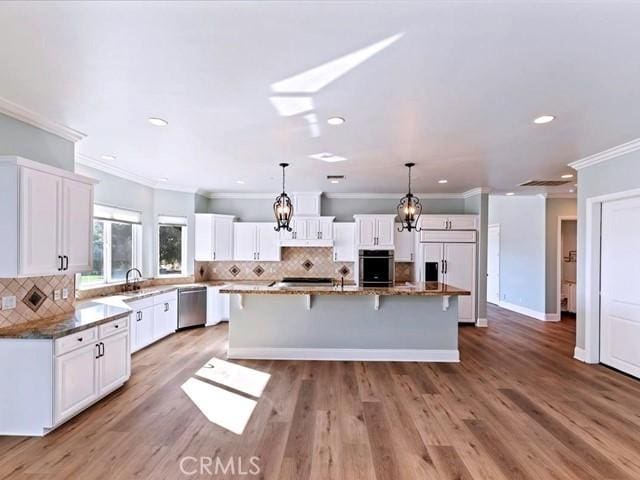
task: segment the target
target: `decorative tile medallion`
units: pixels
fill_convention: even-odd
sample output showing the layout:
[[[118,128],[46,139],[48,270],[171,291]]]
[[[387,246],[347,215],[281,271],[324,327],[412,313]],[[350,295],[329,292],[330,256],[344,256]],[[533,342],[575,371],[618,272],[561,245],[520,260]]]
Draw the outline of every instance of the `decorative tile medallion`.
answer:
[[[313,268],[314,264],[308,259],[306,259],[302,264],[303,268],[307,271],[311,270]]]
[[[343,276],[347,276],[350,272],[349,268],[345,266],[343,266],[337,271]]]
[[[35,284],[28,292],[22,300],[33,312],[37,312],[38,310],[43,304],[47,298],[46,294],[39,288]]]
[[[253,269],[253,273],[259,277],[260,276],[265,272],[264,268],[262,266],[258,265]]]
[[[229,270],[229,271],[235,278],[240,272],[241,271],[239,267],[235,265],[233,265]]]

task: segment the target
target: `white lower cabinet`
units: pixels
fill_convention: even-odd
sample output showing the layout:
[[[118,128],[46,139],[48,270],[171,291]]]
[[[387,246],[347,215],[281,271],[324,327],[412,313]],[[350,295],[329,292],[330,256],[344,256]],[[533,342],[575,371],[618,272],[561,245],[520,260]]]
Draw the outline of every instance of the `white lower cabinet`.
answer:
[[[229,321],[230,313],[230,294],[221,294],[220,290],[223,286],[209,286],[207,289],[207,315],[206,326],[217,324],[223,321]]]
[[[98,398],[98,356],[99,344],[91,344],[55,358],[55,424],[93,403]]]
[[[129,339],[128,332],[123,332],[112,336],[102,339],[101,357],[99,361],[98,377],[99,395],[106,394],[125,382],[129,378],[130,372],[130,362]]]
[[[133,302],[129,302],[129,306],[134,311],[130,314],[131,332],[131,351],[134,353],[141,349],[170,334],[175,332],[177,325],[177,293],[174,291],[167,293],[161,294]]]

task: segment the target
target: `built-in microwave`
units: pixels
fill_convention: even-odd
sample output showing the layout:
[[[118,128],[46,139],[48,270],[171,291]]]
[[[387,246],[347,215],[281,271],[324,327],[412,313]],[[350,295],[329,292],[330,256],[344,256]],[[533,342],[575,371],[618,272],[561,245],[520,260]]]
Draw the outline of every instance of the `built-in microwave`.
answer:
[[[395,278],[394,250],[359,250],[359,285],[363,287],[393,287]]]

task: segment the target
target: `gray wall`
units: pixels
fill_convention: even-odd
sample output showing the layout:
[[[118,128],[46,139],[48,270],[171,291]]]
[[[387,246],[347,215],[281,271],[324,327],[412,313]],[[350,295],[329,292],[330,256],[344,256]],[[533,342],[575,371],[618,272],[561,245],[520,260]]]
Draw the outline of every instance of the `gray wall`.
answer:
[[[585,257],[579,253],[584,252],[586,241],[586,202],[588,198],[613,193],[640,188],[640,152],[636,151],[626,155],[582,169],[578,173],[579,184],[578,193],[578,250],[577,281],[578,299],[576,328],[577,332],[576,345],[580,348],[585,348],[585,333],[584,329],[585,307]]]
[[[209,198],[200,194],[195,194],[195,213],[208,213],[209,211]]]
[[[546,313],[561,313],[557,311],[557,258],[558,216],[573,216],[577,215],[577,199],[570,199],[548,198],[546,201],[546,301]]]
[[[74,172],[75,152],[75,144],[70,141],[0,113],[0,155],[15,155]]]
[[[489,202],[489,224],[500,224],[500,300],[540,312],[545,312],[545,228],[546,218],[545,199],[537,196],[506,197],[502,196],[491,196]]]
[[[477,285],[476,292],[478,319],[487,319],[487,261],[489,210],[489,194],[480,194],[468,198],[464,200],[464,213],[479,215],[480,222],[479,235],[477,246],[478,253],[477,254],[478,263],[477,268]]]

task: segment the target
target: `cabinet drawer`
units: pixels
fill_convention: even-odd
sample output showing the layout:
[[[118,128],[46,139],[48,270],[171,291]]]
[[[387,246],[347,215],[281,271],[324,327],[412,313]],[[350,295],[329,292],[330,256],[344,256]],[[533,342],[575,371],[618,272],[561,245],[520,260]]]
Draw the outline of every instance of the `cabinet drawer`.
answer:
[[[128,322],[129,318],[130,317],[126,316],[99,326],[99,337],[103,338],[122,331],[128,329]]]
[[[158,305],[166,303],[169,303],[173,301],[177,301],[177,292],[175,291],[171,291],[173,292],[164,293],[156,295],[153,298],[152,296],[154,305]]]
[[[66,336],[55,340],[55,355],[58,356],[89,344],[94,343],[97,339],[97,328],[94,327],[89,329]]]
[[[476,231],[422,231],[420,234],[420,242],[460,242],[465,243],[467,242],[472,243],[476,242]]]

